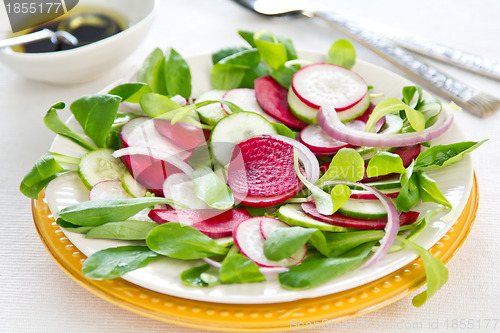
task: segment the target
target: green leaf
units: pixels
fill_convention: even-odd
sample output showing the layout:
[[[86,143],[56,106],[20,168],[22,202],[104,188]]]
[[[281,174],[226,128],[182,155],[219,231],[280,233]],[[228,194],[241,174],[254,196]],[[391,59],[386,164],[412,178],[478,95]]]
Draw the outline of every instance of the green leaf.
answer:
[[[387,114],[400,111],[405,109],[405,104],[400,100],[396,98],[390,97],[383,100],[376,105],[365,126],[364,131],[369,132],[373,129],[374,126],[381,118]]]
[[[103,94],[98,94],[96,95],[89,95],[82,97],[71,104],[70,109],[76,119],[82,127],[86,135],[92,139],[99,148],[106,148],[106,143],[121,101],[121,97],[113,95]]]
[[[159,204],[172,204],[181,207],[188,208],[181,204],[169,199],[152,197],[145,197],[143,198],[119,199],[108,199],[87,201],[64,208],[59,212],[59,216],[70,223],[81,226],[97,226],[109,222],[114,222],[123,221],[144,209]]]
[[[299,168],[298,153],[295,149],[294,151],[294,168],[296,173],[298,177],[301,181],[311,192],[314,198],[317,210],[320,214],[329,215],[333,214],[333,203],[330,195],[324,191],[320,188],[308,181],[302,174]]]
[[[94,143],[90,142],[77,133],[63,122],[59,117],[56,110],[61,110],[65,108],[65,103],[57,103],[50,108],[44,118],[44,122],[47,128],[57,134],[67,138],[79,145],[85,149],[89,150],[93,150],[97,149]]]
[[[401,190],[399,194],[396,199],[396,205],[397,209],[401,211],[406,212],[410,211],[420,200],[420,194],[418,180],[418,175],[415,173],[413,173],[414,163],[414,162],[406,169],[406,173],[402,175],[401,180]]]
[[[146,243],[149,248],[157,253],[176,259],[183,259],[187,260],[194,259],[200,259],[206,257],[226,255],[228,249],[218,244],[212,239],[194,228],[180,223],[169,222],[158,226],[151,230],[146,239]]]
[[[264,276],[260,271],[258,266],[254,262],[248,258],[240,254],[228,254],[222,263],[220,271],[220,275],[221,283],[225,284],[238,283],[242,283],[261,282],[266,280]]]
[[[446,145],[436,145],[420,153],[416,160],[415,168],[421,169],[430,170],[448,166],[458,162],[462,160],[465,154],[470,152],[476,149],[488,140],[484,140],[479,142],[471,142],[473,141],[455,143]]]
[[[77,233],[85,234],[90,230],[94,227],[84,227],[72,224],[68,222],[63,220],[62,218],[58,218],[56,221],[57,225],[69,231]]]
[[[150,86],[144,83],[127,83],[118,86],[112,89],[108,94],[113,95],[120,96],[123,102],[134,103],[139,103],[143,95],[153,92]]]
[[[292,139],[295,139],[295,136],[293,131],[287,126],[283,124],[273,123],[270,124],[274,127],[275,131],[276,129],[277,134],[288,137]]]
[[[409,106],[405,105],[404,112],[405,110],[406,116],[411,126],[415,131],[420,132],[424,130],[425,128],[426,121],[425,117],[421,112],[416,110]]]
[[[183,283],[189,286],[196,287],[210,287],[218,284],[221,282],[216,271],[217,275],[208,273],[210,270],[215,271],[209,264],[205,264],[200,266],[191,268],[181,273],[181,279]],[[210,279],[206,278],[210,275]]]
[[[32,199],[37,199],[40,191],[59,173],[64,170],[57,162],[53,155],[46,153],[42,155],[33,167],[24,177],[20,185],[20,191],[26,196]]]
[[[126,221],[114,222],[110,222],[93,228],[86,233],[86,238],[115,239],[122,240],[145,240],[147,235],[157,224],[153,222],[143,221],[128,220]]]
[[[279,280],[282,287],[295,290],[308,289],[317,286],[344,274],[353,269],[370,254],[375,242],[368,242],[357,247],[337,257],[333,257],[329,258],[322,255],[313,255],[308,257],[299,265],[291,267],[287,272],[279,274]]]
[[[340,185],[337,185],[332,189],[330,194],[333,205],[333,212],[335,213],[338,209],[344,205],[351,195],[352,191],[349,187],[343,184],[338,184]]]
[[[324,182],[334,180],[344,180],[356,182],[364,178],[365,166],[364,161],[360,154],[355,150],[351,148],[342,148],[334,156],[331,161],[328,169],[322,177],[318,181],[316,184],[322,185]]]
[[[376,177],[393,173],[399,173],[401,174],[407,172],[404,166],[401,158],[399,155],[387,152],[379,152],[371,158],[368,164],[366,172],[368,177]]]
[[[228,90],[233,89],[239,87],[244,78],[246,73],[246,69],[231,66],[219,63],[215,64],[211,71],[211,81],[214,89],[224,90]]]
[[[356,52],[354,47],[350,41],[343,39],[339,39],[332,45],[328,53],[327,60],[328,63],[340,66],[345,68],[350,69],[354,66],[356,59]]]
[[[257,49],[248,49],[234,54],[227,57],[219,61],[218,64],[222,64],[228,66],[243,69],[250,69],[258,66],[261,60],[259,53]]]
[[[270,75],[273,79],[277,81],[280,85],[288,89],[290,88],[292,79],[294,74],[302,67],[300,64],[293,64],[287,65],[288,62],[274,70]]]
[[[402,243],[414,249],[420,256],[423,262],[426,274],[427,282],[427,290],[415,296],[412,301],[413,305],[417,307],[420,307],[438,291],[448,280],[448,270],[444,264],[436,257],[431,254],[425,249],[417,244],[401,237],[397,237]]]
[[[190,98],[192,89],[190,69],[187,63],[180,54],[176,52],[173,48],[168,48],[165,54],[165,65],[164,69],[165,73],[165,82],[167,90],[168,95],[171,96],[180,95],[186,98]]]
[[[223,59],[227,57],[231,56],[237,53],[248,50],[248,48],[240,47],[228,47],[230,48],[225,48],[218,51],[212,54],[212,61],[214,65],[219,62]]]
[[[254,40],[254,32],[249,31],[239,30],[238,33],[251,47],[255,48],[257,47]]]
[[[362,230],[364,231],[341,232],[336,232],[314,233],[308,242],[326,257],[336,257],[365,243],[379,240],[384,236],[384,232],[379,230]]]
[[[153,92],[164,95],[167,95],[168,93],[166,86],[165,77],[165,58],[164,54],[162,50],[156,47],[148,56],[144,62],[138,73],[137,81],[148,84],[151,88]]]
[[[149,116],[153,118],[159,117],[164,114],[177,109],[181,107],[172,100],[166,96],[154,93],[148,93],[141,97],[140,103],[141,109]]]
[[[275,228],[267,237],[264,244],[264,253],[268,260],[278,261],[291,256],[306,244],[312,233],[313,233],[319,230],[313,228],[293,227],[287,228]]]
[[[453,206],[450,203],[442,193],[438,186],[436,182],[432,179],[423,171],[417,172],[420,195],[422,202],[434,202],[450,208]]]
[[[193,177],[193,183],[195,192],[198,198],[199,198],[212,208],[221,209],[230,209],[234,204],[234,198],[230,189],[214,172],[211,168],[202,166],[194,170]]]
[[[123,246],[119,247],[105,249],[97,252],[88,257],[83,264],[82,269],[83,274],[88,278],[97,280],[112,279],[119,277],[129,272],[145,266],[156,258],[158,255],[144,246]]]
[[[262,58],[271,68],[275,69],[283,65],[288,60],[287,48],[279,40],[276,36],[267,30],[256,32],[254,36],[254,41],[260,54]]]

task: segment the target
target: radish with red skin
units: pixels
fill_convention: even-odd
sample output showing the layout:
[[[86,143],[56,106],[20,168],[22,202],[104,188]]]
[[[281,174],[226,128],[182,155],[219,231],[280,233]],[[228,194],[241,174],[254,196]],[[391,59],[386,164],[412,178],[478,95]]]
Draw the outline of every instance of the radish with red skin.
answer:
[[[245,220],[251,218],[250,213],[244,209],[231,209],[226,211],[222,211],[215,209],[176,209],[178,210],[170,209],[154,209],[149,212],[148,216],[154,221],[159,224],[171,222],[177,222],[192,226],[209,237],[216,239],[231,236],[236,225]]]
[[[356,73],[340,66],[324,63],[317,63],[305,66],[299,70],[294,74],[288,96],[288,100],[293,102],[292,112],[303,120],[313,124],[317,124],[317,110],[322,106],[327,106],[335,109],[339,119],[343,121],[348,121],[357,117],[365,112],[370,104],[370,98],[368,92],[368,87],[363,78]]]
[[[180,122],[173,124],[172,125],[170,120],[162,119],[154,119],[155,127],[159,134],[166,138],[170,140],[176,145],[184,150],[191,151],[200,146],[206,142],[206,136],[204,130],[201,129],[191,124]]]
[[[234,103],[244,111],[252,112],[256,113],[260,115],[269,121],[273,123],[281,123],[279,120],[265,112],[257,101],[255,91],[254,89],[246,88],[238,88],[229,90],[224,94],[223,99],[224,100]],[[224,111],[229,114],[232,113],[226,105],[223,105]]]
[[[298,187],[291,191],[280,195],[272,196],[255,196],[237,193],[238,192],[233,192],[233,195],[236,201],[248,207],[263,208],[274,206],[279,204],[294,196],[302,190],[303,184],[301,183]]]
[[[307,253],[307,246],[305,245],[290,257],[277,261],[268,260],[264,253],[264,246],[265,240],[261,233],[261,223],[275,223],[269,221],[276,219],[268,217],[254,217],[241,222],[236,226],[233,232],[233,236],[235,244],[242,254],[255,262],[258,266],[265,267],[290,267],[299,264],[305,257]]]
[[[286,228],[290,227],[289,225],[285,223],[280,220],[274,219],[265,219],[267,220],[262,219],[260,225],[260,230],[262,237],[266,240],[269,235],[270,235],[272,231],[278,228]]]
[[[153,119],[146,117],[138,117],[131,120],[124,124],[120,132],[120,136],[125,147],[140,147],[151,148],[177,157],[182,160],[186,161],[190,158],[191,154],[190,152],[174,144],[173,142],[159,134],[155,127],[155,124]]]
[[[257,101],[264,111],[268,114],[282,122],[284,124],[293,129],[299,130],[307,126],[308,124],[300,120],[292,114],[289,106],[287,97],[288,95],[288,89],[283,87],[270,76],[264,76],[254,80],[255,94]]]
[[[310,216],[318,220],[334,225],[345,227],[363,229],[379,230],[385,228],[387,222],[387,218],[376,219],[372,220],[362,219],[347,217],[338,213],[334,213],[333,215],[323,215],[318,212],[314,203],[314,202],[301,203],[302,210]],[[400,226],[407,225],[417,221],[419,213],[414,211],[408,211],[410,212],[401,213],[399,217],[399,222]]]

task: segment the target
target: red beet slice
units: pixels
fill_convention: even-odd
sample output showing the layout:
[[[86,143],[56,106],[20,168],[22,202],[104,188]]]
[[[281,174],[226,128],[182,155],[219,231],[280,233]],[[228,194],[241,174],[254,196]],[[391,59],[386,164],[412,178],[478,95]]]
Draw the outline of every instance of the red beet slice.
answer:
[[[297,188],[289,192],[280,195],[272,196],[258,196],[241,194],[233,191],[233,196],[237,202],[249,207],[254,207],[261,208],[270,207],[281,203],[297,194],[303,187],[302,182]]]
[[[159,196],[163,196],[163,183],[168,176],[172,174],[182,172],[181,170],[164,161],[152,158],[152,157],[144,155],[127,155],[120,158],[135,180],[151,192]]]
[[[186,123],[182,122],[178,122],[172,125],[170,120],[162,119],[155,119],[154,121],[155,127],[159,134],[166,138],[170,140],[176,145],[181,148],[190,151],[200,146],[206,142],[205,134],[203,130],[191,124]]]
[[[277,82],[269,76],[263,76],[254,81],[256,99],[264,111],[282,122],[291,128],[296,129],[301,129],[307,126],[308,124],[298,119],[291,113],[287,99],[288,91],[287,89],[283,87]]]
[[[387,222],[387,218],[370,220],[347,217],[339,213],[335,213],[332,215],[323,215],[318,212],[314,203],[313,202],[301,203],[301,207],[304,212],[315,219],[334,225],[345,227],[364,229],[370,229],[375,230],[384,229]],[[414,222],[418,219],[419,213],[414,211],[408,211],[410,212],[401,213],[399,222],[401,226],[410,224]]]
[[[294,170],[293,153],[293,146],[283,141],[274,138],[270,136],[256,136],[248,139],[238,144],[228,168],[228,184],[233,192],[242,193],[253,196],[277,196],[285,194],[298,188],[301,183]],[[240,154],[241,158],[236,158],[235,154]]]
[[[179,210],[167,209],[154,209],[149,212],[148,216],[154,221],[159,224],[170,222],[176,222],[190,225],[211,238],[219,238],[231,236],[236,225],[245,220],[251,218],[250,213],[244,209],[231,209],[226,211],[222,211],[214,209],[183,209]]]

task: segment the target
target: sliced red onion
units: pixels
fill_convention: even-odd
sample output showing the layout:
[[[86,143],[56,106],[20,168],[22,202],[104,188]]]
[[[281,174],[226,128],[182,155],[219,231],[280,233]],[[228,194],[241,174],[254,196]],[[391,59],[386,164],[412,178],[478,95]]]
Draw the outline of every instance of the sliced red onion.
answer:
[[[116,158],[128,155],[143,155],[151,157],[155,159],[161,160],[166,162],[181,170],[187,175],[192,177],[194,171],[192,167],[188,164],[182,160],[177,157],[160,150],[152,148],[146,147],[126,147],[113,152],[112,156]]]
[[[319,163],[317,159],[310,149],[298,141],[282,135],[271,135],[275,138],[290,144],[299,151],[299,159],[302,163],[305,171],[307,180],[311,182],[311,183],[315,183],[319,178],[320,174]]]
[[[391,199],[375,188],[362,183],[358,183],[346,181],[327,181],[324,185],[334,185],[341,184],[357,186],[361,187],[368,192],[369,192],[376,196],[382,203],[387,211],[387,222],[384,229],[385,233],[384,237],[379,241],[380,245],[378,248],[366,263],[361,268],[368,268],[379,261],[383,257],[386,255],[395,240],[399,230],[399,214],[394,204]]]
[[[320,107],[317,117],[319,126],[329,135],[335,139],[341,141],[358,146],[377,147],[401,147],[426,142],[441,136],[451,125],[453,121],[453,115],[444,109],[439,114],[434,124],[420,132],[403,133],[395,134],[380,134],[357,131],[346,126],[340,121],[334,108],[328,107]]]
[[[259,267],[260,272],[265,275],[273,274],[277,274],[287,272],[289,269],[285,267]],[[219,269],[220,269],[222,265],[221,263],[209,258],[202,258],[203,261],[214,268]]]

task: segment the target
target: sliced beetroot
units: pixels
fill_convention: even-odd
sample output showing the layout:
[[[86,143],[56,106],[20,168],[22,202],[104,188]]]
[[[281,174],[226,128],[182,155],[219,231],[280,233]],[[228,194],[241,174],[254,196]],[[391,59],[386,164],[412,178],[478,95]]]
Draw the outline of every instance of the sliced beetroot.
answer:
[[[233,154],[233,158],[228,167],[228,184],[232,191],[238,193],[253,196],[261,196],[266,197],[283,195],[297,189],[301,183],[294,170],[293,151],[293,146],[285,142],[269,136],[256,136],[248,139],[238,144]],[[242,158],[236,158],[234,154],[238,154]]]
[[[209,237],[216,239],[231,236],[235,227],[241,222],[252,217],[246,209],[231,209],[226,211],[222,211],[214,209],[182,209],[178,210],[168,209],[154,209],[149,212],[148,216],[154,221],[159,224],[171,222],[177,222],[192,226]]]
[[[176,145],[181,148],[186,150],[191,151],[207,142],[205,134],[203,130],[191,124],[186,123],[182,122],[178,122],[172,125],[170,120],[162,119],[154,119],[155,127],[159,134],[166,138],[170,140]]]
[[[291,128],[300,130],[308,125],[308,124],[300,120],[293,115],[288,104],[288,89],[282,87],[279,83],[269,76],[263,76],[254,81],[256,100],[265,112],[279,120],[286,125]]]
[[[237,202],[249,207],[264,208],[273,206],[281,203],[297,194],[303,188],[303,184],[301,182],[298,187],[289,192],[280,195],[272,196],[258,196],[242,194],[233,191],[233,196]]]
[[[307,245],[302,246],[298,251],[288,258],[277,261],[269,260],[264,253],[264,246],[265,240],[261,233],[261,227],[262,223],[272,223],[273,218],[267,217],[254,217],[241,222],[236,226],[233,233],[233,237],[236,245],[242,254],[246,256],[258,265],[262,267],[289,267],[299,264],[305,257],[307,253]]]
[[[144,155],[127,155],[120,158],[128,170],[137,182],[156,195],[163,196],[163,184],[165,180],[169,175],[182,172],[181,170],[164,161],[160,160]]]
[[[353,199],[374,200],[378,200],[378,198],[373,194],[366,191],[354,191],[353,189],[351,196],[349,197]],[[391,192],[383,192],[387,197],[395,199],[399,195],[400,191],[400,189],[393,189],[393,191]]]
[[[375,219],[370,220],[347,217],[339,213],[335,213],[332,215],[323,215],[318,212],[314,203],[314,202],[301,203],[301,207],[304,212],[310,216],[323,222],[338,226],[354,228],[375,230],[384,229],[387,223],[387,218]],[[400,214],[399,220],[400,226],[411,224],[418,219],[419,213],[414,211],[408,211]]]
[[[406,168],[417,158],[421,151],[421,145],[417,144],[417,145],[408,146],[396,148],[392,153],[400,156],[402,160],[404,167]],[[394,173],[386,175],[375,177],[368,177],[366,174],[366,169],[368,162],[365,162],[365,173],[364,178],[360,181],[364,183],[369,182],[379,181],[390,178],[396,175]]]

